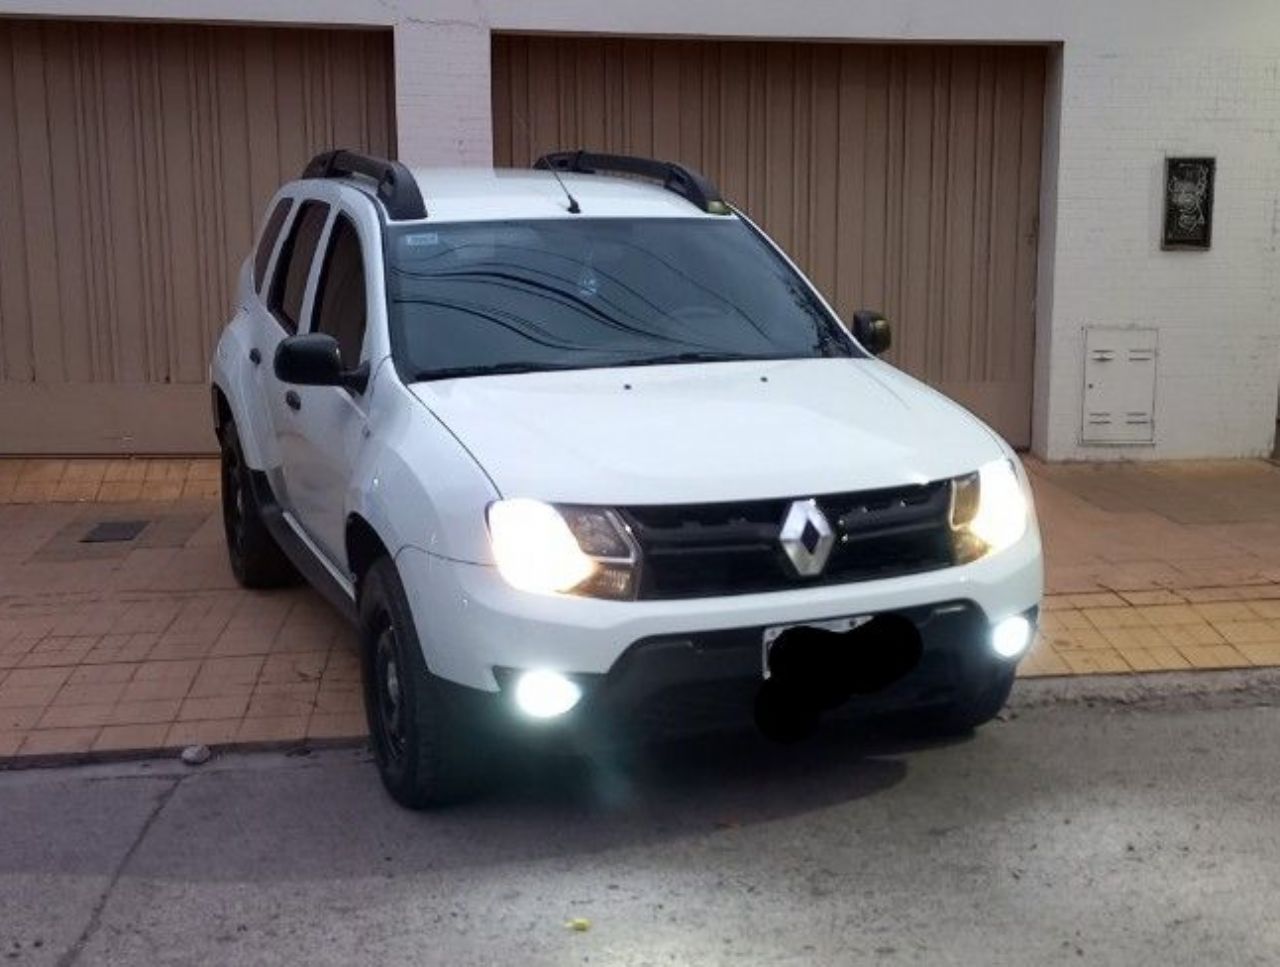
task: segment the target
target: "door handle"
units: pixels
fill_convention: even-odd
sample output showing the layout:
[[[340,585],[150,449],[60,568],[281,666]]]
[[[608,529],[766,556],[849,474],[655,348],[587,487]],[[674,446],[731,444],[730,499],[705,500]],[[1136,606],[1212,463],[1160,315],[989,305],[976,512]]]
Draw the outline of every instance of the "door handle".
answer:
[[[249,358],[252,364],[256,366],[261,363],[261,352],[255,347],[249,351]]]
[[[300,410],[301,406],[301,399],[298,393],[293,390],[288,390],[285,395],[285,401],[288,407],[296,411]]]

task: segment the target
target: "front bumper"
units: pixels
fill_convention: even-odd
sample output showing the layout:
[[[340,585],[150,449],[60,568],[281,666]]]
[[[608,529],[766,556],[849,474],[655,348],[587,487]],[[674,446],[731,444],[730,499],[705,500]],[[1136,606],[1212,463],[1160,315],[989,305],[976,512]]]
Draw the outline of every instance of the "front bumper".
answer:
[[[762,639],[764,627],[645,639],[634,643],[605,675],[574,675],[585,695],[574,711],[547,724],[556,732],[579,730],[588,725],[596,733],[660,738],[752,722],[761,688],[763,669]],[[997,658],[989,648],[990,623],[972,602],[945,602],[895,613],[911,621],[919,633],[922,647],[919,663],[908,673],[880,690],[849,695],[837,705],[839,714],[864,715],[941,706],[966,701],[989,688],[994,678],[1011,673],[1014,663]],[[509,722],[522,720],[506,692],[515,675],[499,669],[504,694],[496,700],[495,714]],[[1026,614],[1035,623],[1035,608]]]
[[[976,624],[962,636],[973,644],[958,647],[987,652],[985,630],[991,623],[1038,608],[1042,591],[1041,547],[1034,526],[1022,541],[1000,554],[963,566],[889,579],[756,594],[685,600],[623,602],[521,592],[510,588],[492,567],[454,562],[415,548],[404,548],[396,557],[429,669],[445,680],[489,693],[500,690],[494,670],[542,668],[591,679],[605,676],[620,705],[628,690],[623,685],[638,674],[632,667],[662,658],[659,676],[665,683],[761,680],[760,636],[764,627],[879,613],[911,614],[923,634],[937,610],[961,604]],[[927,653],[920,670],[941,660]],[[942,624],[932,635],[946,639]],[[948,649],[931,649],[939,656]]]

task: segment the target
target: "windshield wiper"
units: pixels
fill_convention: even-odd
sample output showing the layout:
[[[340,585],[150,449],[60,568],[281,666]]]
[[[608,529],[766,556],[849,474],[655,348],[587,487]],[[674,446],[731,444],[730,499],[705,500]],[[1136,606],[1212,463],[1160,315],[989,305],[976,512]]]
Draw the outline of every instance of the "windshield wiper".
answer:
[[[581,367],[541,363],[525,362],[504,362],[499,363],[424,370],[414,373],[411,382],[422,382],[471,377],[530,373],[557,370],[576,369]]]
[[[766,359],[770,357],[763,357],[731,353],[708,351],[686,351],[607,363],[611,367],[628,367],[687,363],[741,361]]]
[[[508,361],[498,363],[424,370],[414,373],[411,382],[423,382],[459,378],[555,371],[628,367],[705,362],[756,361],[780,357],[754,356],[740,354],[705,351],[689,351],[676,353],[629,359],[603,361],[597,360],[583,365]]]

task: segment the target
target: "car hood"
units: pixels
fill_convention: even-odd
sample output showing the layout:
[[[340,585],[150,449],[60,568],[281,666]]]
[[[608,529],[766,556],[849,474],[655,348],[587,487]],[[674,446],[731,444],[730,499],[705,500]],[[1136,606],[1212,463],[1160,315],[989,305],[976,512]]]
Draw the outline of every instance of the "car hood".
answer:
[[[456,379],[415,384],[410,388],[476,458],[504,497],[523,496],[563,502],[615,505],[706,502],[814,495],[924,482],[970,472],[1003,452],[993,433],[958,405],[880,361],[864,359],[809,359],[566,371]]]

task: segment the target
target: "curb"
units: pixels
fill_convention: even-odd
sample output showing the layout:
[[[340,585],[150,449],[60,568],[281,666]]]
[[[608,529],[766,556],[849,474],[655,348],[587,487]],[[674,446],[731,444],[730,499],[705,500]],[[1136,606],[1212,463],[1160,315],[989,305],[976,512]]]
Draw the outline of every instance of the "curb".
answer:
[[[144,760],[170,760],[181,766],[180,755],[184,748],[179,746],[158,746],[130,749],[6,756],[0,758],[0,774],[24,770],[134,762]],[[365,748],[368,742],[367,736],[301,740],[278,740],[211,744],[212,760],[227,754],[277,752],[295,756],[304,757],[315,751]],[[203,766],[187,766],[190,771],[199,771]]]
[[[1166,671],[1139,673],[1041,677],[1017,679],[1008,707],[1014,711],[1064,704],[1106,705],[1132,707],[1154,706],[1177,701],[1217,700],[1214,704],[1229,704],[1230,700],[1250,704],[1280,703],[1280,668],[1256,668],[1188,671]]]
[[[1280,704],[1280,668],[1182,672],[1182,671],[1026,678],[1017,680],[1006,710],[1012,713],[1064,705],[1106,706],[1118,708],[1159,707],[1181,701],[1211,707]],[[141,761],[161,759],[180,764],[181,747],[161,747],[0,757],[0,774],[26,770]],[[214,758],[229,754],[277,752],[302,757],[316,751],[367,748],[368,738],[364,735],[310,740],[282,740],[222,743],[210,746]],[[191,766],[190,771],[198,771],[201,766]]]

